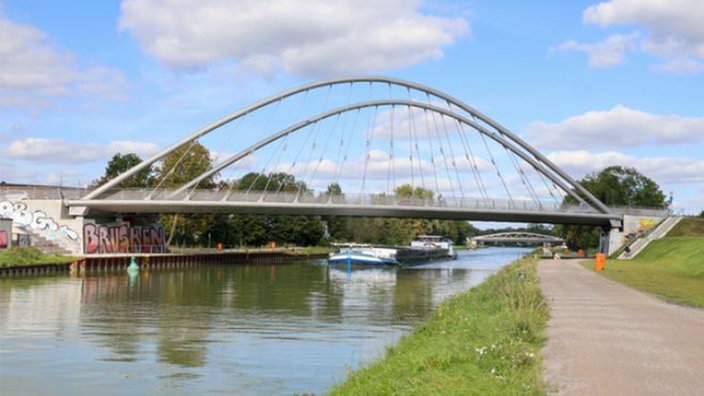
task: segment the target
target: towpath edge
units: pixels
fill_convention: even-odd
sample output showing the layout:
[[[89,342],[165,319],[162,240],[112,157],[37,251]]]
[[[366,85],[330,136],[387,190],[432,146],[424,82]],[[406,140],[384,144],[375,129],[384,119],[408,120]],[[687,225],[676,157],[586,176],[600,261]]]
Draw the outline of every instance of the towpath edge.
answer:
[[[541,260],[537,267],[542,291],[550,307],[550,317],[546,332],[547,342],[543,350],[544,375],[553,395],[701,395],[704,389],[704,310],[671,304],[602,277],[572,261]]]

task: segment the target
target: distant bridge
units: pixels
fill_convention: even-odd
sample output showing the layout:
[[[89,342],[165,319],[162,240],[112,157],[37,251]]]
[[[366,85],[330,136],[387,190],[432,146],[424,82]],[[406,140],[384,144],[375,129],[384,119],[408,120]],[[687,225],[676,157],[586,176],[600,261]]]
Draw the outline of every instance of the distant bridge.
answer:
[[[523,232],[503,232],[505,233],[500,233],[478,236],[470,238],[470,244],[475,245],[481,245],[487,243],[495,243],[499,244],[504,243],[539,244],[548,244],[552,245],[564,243],[564,239],[557,237],[535,233]]]
[[[458,99],[432,88],[402,80],[382,77],[358,77],[326,80],[301,86],[260,101],[218,120],[171,145],[100,187],[77,199],[65,199],[70,215],[89,216],[98,213],[264,213],[319,215],[370,216],[596,225],[607,228],[621,227],[622,215],[611,210],[538,151],[496,122]],[[140,190],[125,190],[118,187],[142,170],[158,164],[164,176],[156,187]],[[296,181],[285,188],[241,184],[242,177],[253,172],[258,175],[288,174]],[[200,144],[216,156],[209,168],[189,177],[190,171],[184,168]],[[430,191],[432,195],[421,198],[396,193],[401,186]],[[219,187],[207,189],[200,187],[208,180]],[[575,206],[563,205],[564,197],[570,197]],[[173,158],[173,168],[165,169],[166,159]],[[331,192],[330,186],[337,186],[343,191]]]

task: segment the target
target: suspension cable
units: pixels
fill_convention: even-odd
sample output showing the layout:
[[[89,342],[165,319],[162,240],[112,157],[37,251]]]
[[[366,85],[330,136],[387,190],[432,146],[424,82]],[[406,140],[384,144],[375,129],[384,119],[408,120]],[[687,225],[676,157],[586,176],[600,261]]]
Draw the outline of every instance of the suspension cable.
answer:
[[[481,197],[486,203],[488,200],[486,189],[477,164],[477,160],[473,152],[466,132],[464,131],[462,123],[456,119],[455,122],[458,134],[462,143],[464,150],[464,155],[472,173],[479,191]]]
[[[479,133],[480,136],[488,153],[490,157],[490,160],[496,171],[497,176],[501,181],[502,185],[508,196],[510,204],[513,205],[513,198],[509,188],[508,187],[505,180],[501,173],[500,169],[489,146],[483,133]]]

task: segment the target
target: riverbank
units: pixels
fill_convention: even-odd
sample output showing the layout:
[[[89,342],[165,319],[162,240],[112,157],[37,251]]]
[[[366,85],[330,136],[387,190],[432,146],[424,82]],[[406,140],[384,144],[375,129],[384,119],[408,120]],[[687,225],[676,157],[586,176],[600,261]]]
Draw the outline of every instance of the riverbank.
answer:
[[[683,218],[665,237],[651,242],[644,251],[637,256],[629,260],[607,260],[605,271],[601,271],[600,275],[646,293],[652,294],[670,302],[696,307],[704,308],[704,268],[701,264],[704,260],[704,218]],[[588,268],[593,268],[593,262],[584,262],[583,265]]]
[[[12,248],[0,250],[0,268],[6,268],[24,266],[51,265],[57,265],[68,264],[77,258],[68,256],[46,254],[39,249],[32,247],[28,247],[26,248]]]
[[[546,394],[542,378],[542,363],[540,350],[544,342],[543,332],[548,318],[548,309],[540,291],[536,269],[536,260],[526,258],[513,263],[468,292],[450,298],[438,307],[433,316],[400,341],[397,345],[388,349],[385,357],[373,364],[350,374],[346,380],[332,389],[329,395],[369,395],[373,394],[402,395],[504,395],[508,394],[537,395]]]
[[[546,380],[550,385],[550,394],[576,396],[585,395],[700,395],[704,385],[701,369],[704,365],[704,310],[671,304],[622,284],[608,280],[575,262],[544,260],[538,266],[542,289],[546,299],[550,302],[550,318],[546,332],[547,342],[543,352]]]
[[[215,249],[203,249],[177,253],[150,254],[144,253],[124,253],[95,255],[76,257],[47,255],[34,248],[14,248],[0,252],[0,277],[19,275],[39,275],[70,272],[79,273],[92,270],[115,269],[127,268],[133,259],[144,269],[155,268],[176,268],[206,264],[261,264],[284,263],[314,258],[322,258],[327,257],[326,251],[319,248],[282,248],[274,249],[268,248],[219,251]]]

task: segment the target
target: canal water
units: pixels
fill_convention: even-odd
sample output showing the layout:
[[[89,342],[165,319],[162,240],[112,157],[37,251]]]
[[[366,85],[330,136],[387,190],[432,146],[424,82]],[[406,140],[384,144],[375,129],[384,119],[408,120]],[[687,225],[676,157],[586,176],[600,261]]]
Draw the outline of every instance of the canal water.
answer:
[[[528,252],[519,248],[487,248],[474,251],[460,251],[458,260],[402,269],[362,269],[330,268],[321,260],[282,265],[258,265],[202,266],[197,268],[145,270],[132,278],[124,271],[92,273],[82,277],[62,276],[0,279],[0,395],[265,395],[322,394],[344,379],[348,370],[373,362],[424,318],[444,299],[478,284],[505,265]]]

